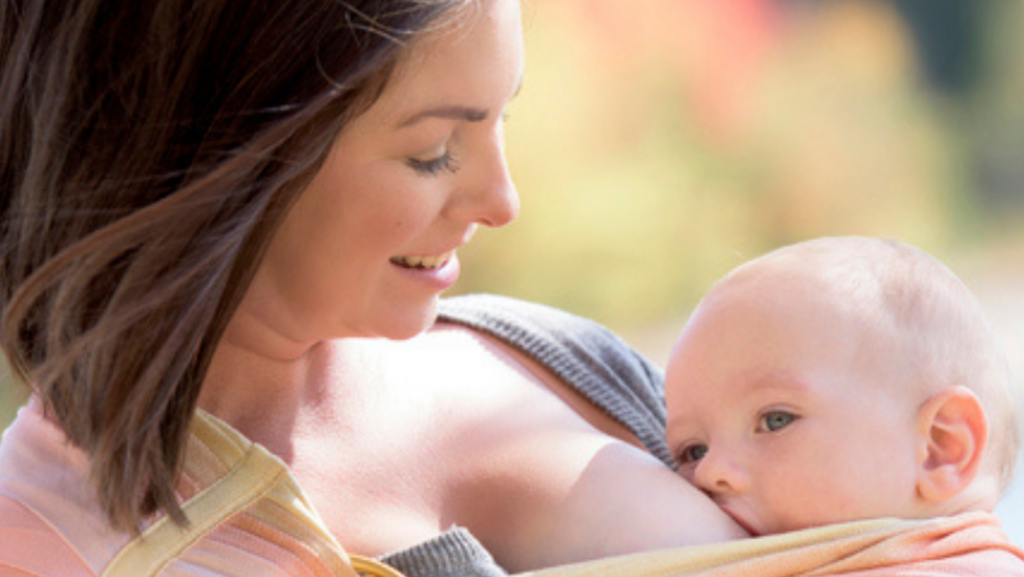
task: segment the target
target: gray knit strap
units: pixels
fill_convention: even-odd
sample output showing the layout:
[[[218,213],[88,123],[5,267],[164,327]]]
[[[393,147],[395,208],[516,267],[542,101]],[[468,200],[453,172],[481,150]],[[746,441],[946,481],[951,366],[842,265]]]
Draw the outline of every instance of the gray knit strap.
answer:
[[[465,528],[456,527],[431,540],[385,556],[380,560],[408,575],[418,577],[504,577],[508,574],[497,565],[493,558],[484,548]]]
[[[547,367],[558,377],[609,416],[630,430],[650,452],[668,466],[676,466],[665,441],[665,414],[662,371],[639,354],[608,329],[590,320],[547,306],[494,295],[475,294],[442,300],[438,319],[473,328],[509,344]]]

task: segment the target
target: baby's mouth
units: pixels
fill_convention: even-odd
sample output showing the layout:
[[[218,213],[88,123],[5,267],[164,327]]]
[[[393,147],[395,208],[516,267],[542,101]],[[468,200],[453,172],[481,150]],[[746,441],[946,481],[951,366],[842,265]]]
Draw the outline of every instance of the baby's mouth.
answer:
[[[435,269],[443,267],[453,256],[456,251],[452,250],[442,254],[433,256],[407,256],[391,257],[390,262],[404,268],[415,269]]]
[[[721,509],[748,533],[753,537],[758,537],[762,534],[751,520],[740,514],[734,507],[727,504],[718,503],[719,508]]]

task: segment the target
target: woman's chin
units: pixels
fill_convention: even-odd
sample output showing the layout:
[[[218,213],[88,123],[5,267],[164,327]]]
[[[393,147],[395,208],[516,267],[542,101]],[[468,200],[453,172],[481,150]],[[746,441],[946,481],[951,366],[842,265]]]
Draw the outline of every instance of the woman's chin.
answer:
[[[437,318],[438,298],[435,297],[428,303],[414,309],[401,310],[396,308],[381,319],[383,321],[376,332],[376,336],[394,340],[407,340],[415,337],[430,328]]]

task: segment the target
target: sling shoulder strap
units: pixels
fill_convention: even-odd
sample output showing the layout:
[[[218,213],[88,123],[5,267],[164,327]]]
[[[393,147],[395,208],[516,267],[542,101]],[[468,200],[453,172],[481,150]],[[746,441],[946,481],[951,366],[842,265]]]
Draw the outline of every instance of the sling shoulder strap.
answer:
[[[160,518],[118,552],[103,572],[102,577],[152,577],[158,575],[166,566],[232,517],[265,498],[287,503],[288,508],[309,521],[308,525],[316,530],[322,538],[336,545],[309,504],[289,475],[286,465],[259,445],[254,443],[215,418],[200,411],[194,420],[192,433],[228,466],[228,472],[199,492],[183,504],[182,508],[189,522],[186,526],[180,526],[167,516]],[[356,577],[341,547],[336,546],[344,562],[336,565],[339,577]]]

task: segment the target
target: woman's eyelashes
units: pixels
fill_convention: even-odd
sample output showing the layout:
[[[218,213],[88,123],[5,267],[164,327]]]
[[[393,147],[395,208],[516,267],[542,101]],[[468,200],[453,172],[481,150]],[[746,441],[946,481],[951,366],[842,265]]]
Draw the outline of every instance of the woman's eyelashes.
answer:
[[[443,154],[431,159],[423,160],[412,157],[405,159],[408,166],[421,175],[430,176],[435,176],[443,172],[454,173],[459,170],[459,164],[450,151],[446,150]]]
[[[442,144],[436,148],[419,155],[408,156],[405,160],[406,164],[421,176],[434,176],[444,173],[455,174],[461,167],[458,160],[453,154],[450,147],[458,148],[465,145],[462,140],[466,136],[459,129],[451,132]],[[500,117],[503,122],[508,121],[510,115],[506,112],[502,112]],[[500,122],[496,127],[500,134],[502,127]],[[432,158],[422,158],[431,154],[435,154]],[[479,120],[485,120],[482,116]],[[438,152],[442,147],[442,151]]]

